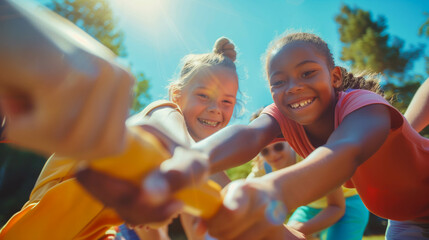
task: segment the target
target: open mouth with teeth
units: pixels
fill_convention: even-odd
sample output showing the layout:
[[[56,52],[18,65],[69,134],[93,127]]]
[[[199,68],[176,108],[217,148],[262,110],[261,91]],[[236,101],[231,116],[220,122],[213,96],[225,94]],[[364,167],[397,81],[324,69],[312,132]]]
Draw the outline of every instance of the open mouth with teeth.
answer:
[[[198,120],[201,124],[212,127],[217,127],[220,123],[221,122],[207,120],[198,118]]]
[[[299,109],[305,107],[309,105],[313,102],[315,98],[310,98],[312,99],[308,99],[300,101],[295,103],[289,104],[289,107],[293,109]]]

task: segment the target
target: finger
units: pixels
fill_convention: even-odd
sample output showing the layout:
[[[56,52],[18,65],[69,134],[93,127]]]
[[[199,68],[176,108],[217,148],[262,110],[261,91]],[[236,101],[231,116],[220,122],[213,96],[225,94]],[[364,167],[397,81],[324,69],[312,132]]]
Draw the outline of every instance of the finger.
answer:
[[[156,204],[160,204],[166,201],[166,200],[169,196],[170,192],[170,185],[166,178],[165,177],[159,170],[155,170],[148,175],[146,177],[143,181],[142,184],[142,188],[144,192],[145,192],[147,197],[147,201],[155,205]]]
[[[216,215],[209,221],[209,229],[210,234],[216,237],[225,237],[233,239],[234,237],[238,235],[253,223],[254,220],[251,218],[246,218],[246,216],[250,206],[250,200],[245,192],[243,188],[244,184],[244,181],[234,181],[227,186],[227,191],[224,198],[223,205]],[[226,220],[229,224],[224,224]],[[258,209],[252,209],[252,212],[256,210]]]
[[[162,163],[161,166],[161,171],[164,175],[170,187],[170,191],[175,192],[185,187],[193,186],[197,186],[207,181],[209,175],[207,163],[197,160],[195,160],[183,163],[182,159],[173,158]]]
[[[286,233],[289,233],[289,231],[283,224],[286,216],[281,214],[276,212],[284,210],[280,207],[284,204],[277,201],[270,201],[268,205],[260,205],[256,208],[253,208],[252,214],[257,217],[246,217],[246,221],[250,224],[244,225],[238,225],[233,228],[222,233],[224,238],[229,239],[244,239],[262,239],[265,237],[272,237],[269,239],[285,239],[283,238],[273,238],[274,234],[275,233],[282,236]],[[280,217],[276,214],[282,215]]]
[[[31,92],[31,101],[34,106],[33,110],[20,115],[19,117],[9,121],[8,128],[10,139],[20,145],[31,149],[48,153],[57,152],[67,156],[69,152],[64,151],[62,146],[66,146],[66,149],[72,146],[76,152],[80,152],[79,145],[67,145],[66,140],[67,133],[71,128],[72,124],[76,119],[85,100],[86,91],[90,90],[85,83],[87,79],[83,80],[74,73],[67,75],[68,79],[63,79],[61,86],[40,85]],[[76,100],[76,93],[82,94]]]
[[[81,152],[90,152],[94,142],[98,142],[103,131],[105,131],[105,123],[110,116],[107,116],[109,106],[111,105],[112,97],[116,91],[115,86],[115,79],[111,75],[115,76],[114,67],[109,64],[102,66],[100,62],[102,60],[93,56],[90,62],[95,69],[88,73],[83,70],[80,74],[93,76],[95,82],[93,85],[86,102],[71,129],[70,128],[67,144],[71,146],[82,146]],[[86,136],[83,139],[82,136]]]
[[[171,200],[167,201],[163,204],[156,206],[148,205],[146,200],[144,194],[140,194],[139,198],[131,204],[126,206],[122,206],[115,209],[121,218],[129,224],[135,225],[144,224],[150,224],[159,227],[165,225],[169,222],[171,218],[175,216],[181,211],[183,207],[183,203],[179,201],[175,200]]]
[[[236,211],[236,213],[240,213],[240,211],[243,212],[246,210],[242,208],[242,206],[246,206],[247,207],[250,202],[250,200],[248,196],[245,191],[245,184],[246,184],[244,180],[236,180],[227,185],[226,189],[225,187],[226,194],[225,194],[223,203],[224,207],[232,211]]]
[[[120,69],[115,70],[120,71],[116,85],[114,88],[116,89],[111,98],[111,105],[106,104],[107,111],[105,112],[106,116],[100,116],[100,118],[105,120],[105,124],[97,143],[96,142],[95,153],[99,158],[100,153],[107,155],[114,155],[120,152],[125,146],[125,121],[128,115],[128,106],[130,105],[131,87],[134,81],[132,76],[127,72]]]
[[[152,222],[162,222],[167,220],[180,211],[183,206],[182,202],[172,199],[167,199],[161,204],[157,205],[153,205],[148,202],[145,192],[133,184],[123,180],[112,177],[108,175],[88,168],[81,170],[76,173],[76,177],[88,192],[105,205],[114,209],[123,220],[130,224],[144,224]]]
[[[85,168],[87,169],[80,170],[75,174],[76,178],[83,187],[92,195],[97,199],[107,206],[114,207],[129,206],[134,200],[138,198],[139,192],[139,188],[131,183],[124,180],[112,177],[104,173],[90,169],[91,168]]]

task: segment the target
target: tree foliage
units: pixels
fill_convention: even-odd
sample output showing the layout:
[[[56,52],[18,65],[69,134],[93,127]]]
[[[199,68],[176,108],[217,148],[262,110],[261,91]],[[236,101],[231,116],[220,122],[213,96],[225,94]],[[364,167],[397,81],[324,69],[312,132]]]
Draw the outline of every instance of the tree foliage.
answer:
[[[26,201],[28,201],[31,190],[34,186],[36,180],[47,158],[28,151],[17,149],[7,144],[0,143],[0,194],[1,198],[0,205],[0,227],[7,222],[8,219],[15,213],[19,211]]]
[[[422,13],[426,16],[427,16],[427,20],[420,26],[419,31],[419,35],[424,35],[428,37],[429,37],[429,12],[424,12],[426,13]]]
[[[424,15],[428,17],[427,18],[425,22],[423,23],[419,29],[419,35],[422,36],[426,36],[424,37],[429,38],[429,13],[427,12],[425,12]],[[426,65],[425,68],[427,74],[429,75],[429,56],[425,56]]]
[[[106,0],[53,0],[52,2],[51,9],[55,12],[74,23],[111,50],[117,55],[122,57],[126,56],[125,47],[123,43],[124,39],[124,35],[122,31],[117,29],[116,25],[116,21],[113,16],[113,13]]]
[[[139,72],[141,73],[136,74],[136,78],[138,79],[134,87],[134,92],[135,96],[132,103],[131,109],[131,113],[135,113],[142,109],[146,106],[146,101],[150,99],[150,96],[148,92],[149,86],[150,88],[149,82],[145,77],[143,73]]]
[[[425,46],[412,47],[408,50],[404,50],[404,41],[396,37],[391,37],[386,31],[387,27],[386,20],[383,16],[379,16],[376,20],[373,20],[370,12],[357,8],[351,8],[347,5],[343,5],[340,12],[335,19],[339,26],[340,39],[343,43],[341,60],[350,62],[353,69],[364,71],[370,71],[383,74],[385,78],[386,82],[383,86],[386,98],[391,100],[393,105],[404,114],[412,98],[425,77],[415,74],[409,74],[408,71],[412,66],[414,61],[422,55]],[[420,27],[420,34],[429,25],[429,20]],[[425,129],[421,134],[425,135],[429,134],[429,129]]]
[[[359,70],[369,70],[373,72],[385,74],[391,76],[397,73],[401,74],[410,69],[414,60],[420,57],[424,46],[420,45],[416,47],[411,46],[409,50],[404,50],[404,41],[396,37],[390,37],[385,31],[387,27],[385,18],[381,16],[376,20],[372,20],[371,13],[358,8],[351,8],[347,5],[343,5],[340,13],[336,16],[335,20],[339,25],[340,39],[343,43],[341,60],[351,63],[352,68]]]
[[[52,0],[51,9],[57,13],[75,24],[107,47],[117,55],[121,57],[126,57],[127,53],[124,43],[124,33],[117,26],[117,20],[113,17],[113,12],[108,3],[107,0]],[[132,113],[136,112],[142,109],[150,98],[148,91],[149,87],[149,80],[145,78],[143,73],[138,72],[134,74],[136,81],[136,85],[134,88],[134,97],[131,109]],[[129,67],[131,72],[131,64]]]

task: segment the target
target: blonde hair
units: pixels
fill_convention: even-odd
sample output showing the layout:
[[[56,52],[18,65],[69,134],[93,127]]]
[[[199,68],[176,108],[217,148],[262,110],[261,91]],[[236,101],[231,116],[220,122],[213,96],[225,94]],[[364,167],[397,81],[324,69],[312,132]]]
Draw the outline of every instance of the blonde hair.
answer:
[[[171,83],[167,86],[169,95],[169,99],[172,100],[176,92],[180,92],[184,87],[188,85],[193,78],[200,70],[208,67],[219,66],[225,67],[233,70],[236,75],[237,73],[235,62],[237,54],[235,50],[235,46],[232,41],[225,37],[220,37],[214,44],[212,52],[203,54],[189,54],[182,58],[182,67],[178,78],[170,82]],[[242,100],[238,99],[237,100],[234,111],[234,117],[240,117],[244,112],[244,104]],[[238,89],[238,93],[242,94]]]
[[[234,45],[228,38],[222,37],[215,42],[213,50],[211,53],[199,54],[190,54],[185,56],[181,61],[183,66],[180,72],[180,76],[168,85],[168,89],[170,100],[172,99],[173,95],[177,90],[181,90],[188,85],[198,71],[202,69],[207,67],[218,66],[222,66],[231,69],[236,73],[236,66],[234,62],[236,58],[236,53]]]
[[[268,75],[268,65],[274,53],[280,50],[286,45],[290,43],[297,42],[301,42],[308,43],[311,45],[325,57],[328,68],[331,70],[335,67],[334,59],[332,54],[329,48],[327,43],[317,35],[311,33],[301,32],[294,33],[288,33],[273,40],[269,45],[265,54],[265,70]],[[364,89],[372,91],[383,96],[384,93],[379,84],[380,80],[378,75],[367,72],[352,73],[348,71],[345,68],[341,67],[340,68],[342,76],[342,85],[337,88],[336,87],[336,91],[345,91],[348,89]]]

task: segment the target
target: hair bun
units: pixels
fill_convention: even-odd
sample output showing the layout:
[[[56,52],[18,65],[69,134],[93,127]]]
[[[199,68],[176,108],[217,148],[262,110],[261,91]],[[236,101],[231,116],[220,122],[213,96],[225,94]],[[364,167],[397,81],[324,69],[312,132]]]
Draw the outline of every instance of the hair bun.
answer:
[[[221,37],[217,39],[214,45],[213,52],[219,54],[221,54],[229,58],[234,62],[236,59],[236,57],[237,53],[236,53],[234,44],[227,38],[225,37]]]

